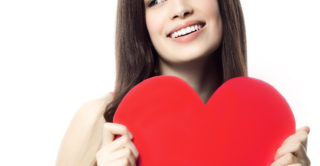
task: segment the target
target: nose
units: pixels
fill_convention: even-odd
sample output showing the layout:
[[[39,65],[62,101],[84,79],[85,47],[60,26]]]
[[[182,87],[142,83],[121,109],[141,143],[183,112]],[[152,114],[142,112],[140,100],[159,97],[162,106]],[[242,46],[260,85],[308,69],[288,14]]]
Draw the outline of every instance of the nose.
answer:
[[[172,0],[173,4],[172,3],[173,7],[173,11],[170,18],[173,19],[180,18],[184,18],[193,13],[193,9],[192,8],[187,2],[187,0]]]

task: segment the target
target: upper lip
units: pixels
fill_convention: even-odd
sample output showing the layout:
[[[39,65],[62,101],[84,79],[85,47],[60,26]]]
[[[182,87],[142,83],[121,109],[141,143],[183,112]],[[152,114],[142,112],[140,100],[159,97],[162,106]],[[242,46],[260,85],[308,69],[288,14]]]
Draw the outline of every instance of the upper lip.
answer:
[[[172,33],[173,33],[179,30],[187,27],[193,25],[198,24],[202,24],[204,27],[205,23],[204,21],[196,20],[191,20],[186,22],[185,22],[178,25],[170,31],[167,35],[168,38]]]

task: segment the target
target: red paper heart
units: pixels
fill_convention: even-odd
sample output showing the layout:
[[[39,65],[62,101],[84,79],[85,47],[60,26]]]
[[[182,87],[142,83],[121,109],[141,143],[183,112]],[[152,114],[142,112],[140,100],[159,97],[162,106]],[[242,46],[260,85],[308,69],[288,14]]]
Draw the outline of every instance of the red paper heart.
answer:
[[[205,105],[198,95],[188,84],[178,77],[170,76],[156,76],[143,81],[130,90],[120,103],[114,117],[114,122],[125,125],[134,136],[133,142],[139,152],[140,156],[138,160],[138,165],[143,166],[233,166],[237,165],[244,166],[266,166],[271,164],[274,160],[274,156],[276,151],[287,137],[295,132],[295,122],[293,114],[289,106],[283,97],[270,85],[260,80],[247,77],[238,77],[231,79],[218,88]]]

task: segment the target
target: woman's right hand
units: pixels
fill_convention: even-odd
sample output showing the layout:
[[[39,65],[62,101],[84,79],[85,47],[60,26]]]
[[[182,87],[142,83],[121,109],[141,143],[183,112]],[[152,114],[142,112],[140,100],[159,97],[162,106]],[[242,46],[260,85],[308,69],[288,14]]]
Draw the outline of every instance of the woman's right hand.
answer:
[[[98,166],[136,166],[136,158],[137,160],[139,154],[136,148],[130,139],[134,138],[127,128],[123,125],[115,123],[110,123],[108,122],[104,124],[103,133],[103,141],[101,149],[96,153],[96,157],[97,163]],[[122,136],[114,140],[115,135],[120,135]]]

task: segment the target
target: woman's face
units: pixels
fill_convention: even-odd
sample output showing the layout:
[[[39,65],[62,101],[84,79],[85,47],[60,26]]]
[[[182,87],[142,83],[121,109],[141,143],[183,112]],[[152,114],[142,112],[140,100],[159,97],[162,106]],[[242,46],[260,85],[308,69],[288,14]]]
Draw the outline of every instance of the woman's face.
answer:
[[[146,11],[146,22],[148,31],[153,44],[161,59],[162,59],[170,63],[178,63],[185,62],[209,55],[219,47],[222,37],[222,23],[217,0],[144,0]]]

